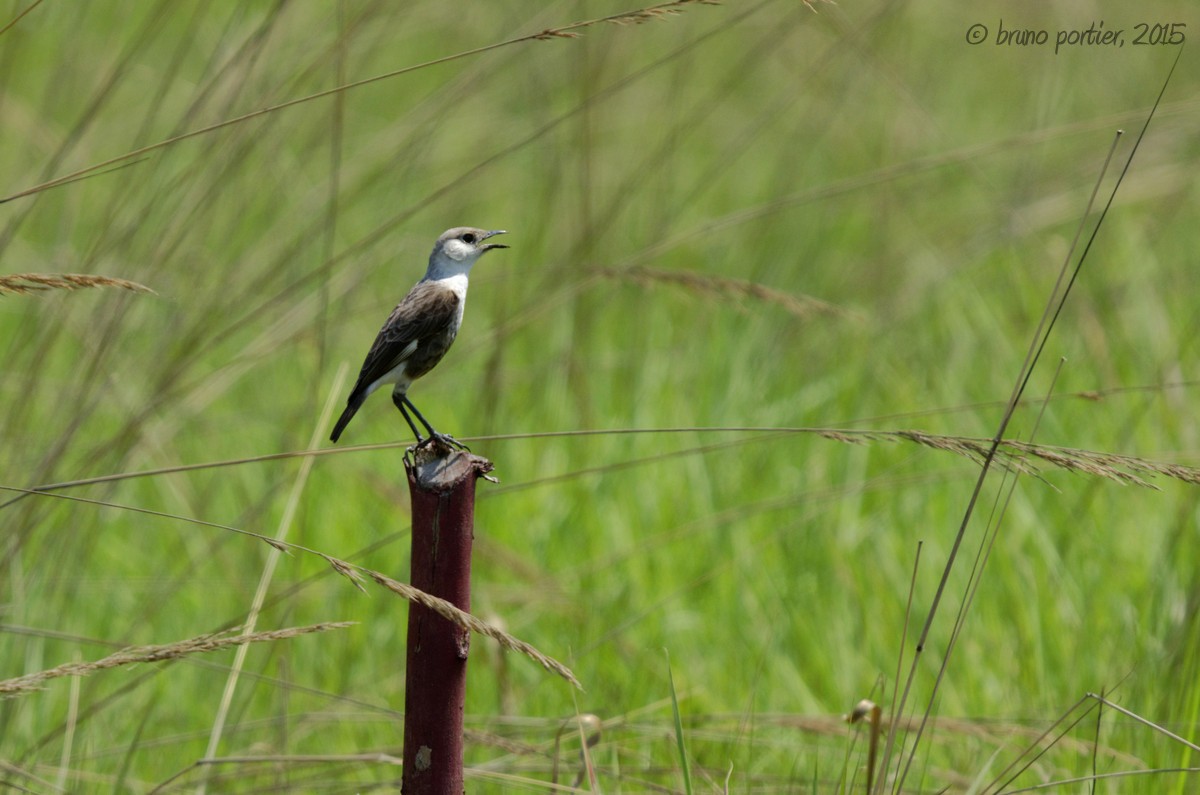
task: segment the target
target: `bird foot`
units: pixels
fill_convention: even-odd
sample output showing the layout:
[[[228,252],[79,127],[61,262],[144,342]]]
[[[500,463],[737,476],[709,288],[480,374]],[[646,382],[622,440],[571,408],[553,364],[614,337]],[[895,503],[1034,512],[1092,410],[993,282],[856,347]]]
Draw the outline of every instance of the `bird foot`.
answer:
[[[418,440],[416,447],[418,449],[434,444],[470,452],[470,448],[466,445],[456,440],[450,435],[434,432],[431,436]]]

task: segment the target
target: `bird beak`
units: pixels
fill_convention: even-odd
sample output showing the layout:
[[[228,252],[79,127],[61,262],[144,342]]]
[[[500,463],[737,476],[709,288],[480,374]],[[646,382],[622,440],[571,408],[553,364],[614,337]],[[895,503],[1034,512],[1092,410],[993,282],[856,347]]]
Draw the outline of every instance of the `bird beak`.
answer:
[[[506,234],[506,230],[492,230],[487,232],[480,238],[480,242],[497,235]],[[493,249],[499,249],[508,248],[507,245],[493,243],[482,246],[480,250],[485,251]]]

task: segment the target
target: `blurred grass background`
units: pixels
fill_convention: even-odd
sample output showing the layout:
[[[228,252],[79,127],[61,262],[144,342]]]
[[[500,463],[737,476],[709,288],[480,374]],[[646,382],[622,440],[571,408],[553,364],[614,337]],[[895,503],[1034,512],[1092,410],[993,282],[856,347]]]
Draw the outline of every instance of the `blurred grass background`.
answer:
[[[576,711],[598,714],[606,731],[592,753],[606,791],[682,790],[664,652],[669,650],[698,788],[752,792],[835,792],[861,781],[865,744],[838,719],[861,698],[891,699],[917,542],[924,543],[911,614],[922,622],[978,470],[968,461],[911,445],[859,445],[773,431],[526,438],[537,431],[708,426],[906,428],[972,436],[992,434],[1116,128],[1122,164],[1178,51],[1130,44],[1136,23],[1184,23],[1200,37],[1194,5],[1158,0],[1144,5],[842,2],[837,5],[771,0],[688,7],[638,25],[597,24],[576,37],[519,43],[398,75],[156,148],[123,168],[0,205],[1,272],[92,273],[140,281],[158,295],[92,290],[0,299],[2,484],[13,487],[305,449],[329,400],[342,366],[354,370],[388,311],[420,275],[435,235],[460,223],[510,230],[511,247],[479,265],[458,345],[412,397],[438,428],[475,442],[504,482],[480,488],[473,610],[573,667],[584,693],[475,639],[468,708],[471,791],[547,790],[555,732]],[[1053,471],[1019,485],[936,704],[938,719],[905,786],[911,791],[978,790],[1086,691],[1112,691],[1114,700],[1188,738],[1200,735],[1200,560],[1196,488],[1163,481],[1159,492]],[[637,7],[613,2],[453,4],[157,2],[132,5],[42,3],[0,35],[0,190],[4,196],[160,141],[312,93],[524,35]],[[398,769],[351,755],[400,752],[405,604],[376,589],[362,595],[315,557],[281,560],[259,628],[352,619],[356,628],[251,648],[217,756],[277,755],[283,762],[199,768],[233,653],[105,672],[0,703],[0,779],[36,791],[179,791],[213,773],[212,791],[366,791],[398,782]],[[1065,356],[1037,441],[1197,465],[1195,256],[1200,247],[1200,76],[1186,51],[1029,388],[1039,398]],[[181,521],[39,496],[3,508],[0,677],[205,633],[243,622],[270,548],[249,538]],[[316,458],[288,539],[405,578],[409,527],[400,447]],[[297,458],[98,484],[62,493],[275,534],[302,465]],[[1125,717],[1106,712],[1098,741],[1092,716],[1016,782],[1021,785],[1090,773],[1195,766],[1187,748]],[[968,26],[1125,29],[1123,48],[967,45]],[[407,429],[387,399],[375,398],[360,412],[343,443],[405,442]],[[1160,774],[1101,785],[1101,791],[1190,792],[1196,775]],[[954,611],[944,606],[920,669],[915,700],[927,698]],[[759,300],[718,279],[741,280],[797,298],[795,303]],[[575,775],[579,739],[563,737],[564,781]],[[1029,434],[1041,405],[1020,410],[1011,432]],[[955,601],[968,575],[962,563],[949,582]],[[30,5],[5,2],[0,24]]]

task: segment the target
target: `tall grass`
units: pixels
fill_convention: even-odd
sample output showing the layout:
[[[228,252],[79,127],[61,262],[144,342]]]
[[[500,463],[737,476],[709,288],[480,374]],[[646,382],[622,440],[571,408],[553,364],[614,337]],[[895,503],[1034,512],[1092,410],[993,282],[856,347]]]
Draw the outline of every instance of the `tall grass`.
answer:
[[[73,181],[0,204],[0,273],[97,275],[154,290],[53,290],[1,297],[0,484],[21,489],[88,479],[53,496],[28,495],[2,508],[0,680],[203,635],[244,623],[271,548],[224,526],[268,537],[289,518],[289,542],[321,553],[282,556],[258,615],[260,631],[352,620],[352,628],[250,646],[213,757],[205,754],[234,651],[106,670],[0,703],[0,781],[34,790],[182,791],[374,789],[398,782],[404,608],[376,587],[360,593],[330,562],[362,567],[402,586],[408,533],[401,461],[406,428],[384,398],[366,404],[340,451],[316,456],[297,496],[304,450],[343,365],[355,366],[386,313],[421,273],[433,237],[459,223],[509,228],[513,255],[476,269],[463,333],[441,368],[414,387],[429,418],[495,461],[502,484],[480,490],[473,597],[477,615],[571,666],[585,692],[481,639],[475,643],[468,702],[471,791],[546,790],[554,772],[614,792],[680,788],[683,737],[694,790],[859,792],[866,778],[865,742],[854,745],[849,775],[838,779],[851,729],[840,718],[863,698],[890,703],[907,615],[925,616],[977,470],[975,441],[993,432],[1114,128],[1141,124],[1176,51],[1169,47],[1047,49],[965,44],[969,24],[1086,28],[1092,19],[1075,5],[835,4],[688,4],[643,24],[569,26],[635,9],[611,3],[475,5],[468,16],[445,4],[221,4],[158,1],[135,6],[41,3],[0,34],[0,199],[73,175]],[[1012,788],[1082,776],[1195,766],[1192,749],[1111,708],[1096,726],[1092,691],[1183,738],[1196,739],[1200,587],[1197,524],[1196,457],[1194,259],[1198,243],[1196,74],[1186,54],[1045,353],[1066,360],[1030,448],[1009,445],[1015,463],[1043,464],[1015,490],[905,787],[983,791],[1014,762]],[[1099,781],[1098,791],[1190,791],[1196,774],[1163,772]],[[1035,370],[1011,433],[1025,439],[1041,412],[1053,368]],[[1105,26],[1191,20],[1191,5],[1158,0]],[[605,733],[575,771],[581,738],[560,728],[582,712],[596,715]],[[553,436],[543,432],[633,428],[683,431]],[[934,628],[925,659],[940,660],[949,632]],[[1151,480],[1157,491],[1099,476],[1108,471]],[[0,7],[0,30],[30,4]],[[962,594],[969,571],[958,567],[946,587]]]

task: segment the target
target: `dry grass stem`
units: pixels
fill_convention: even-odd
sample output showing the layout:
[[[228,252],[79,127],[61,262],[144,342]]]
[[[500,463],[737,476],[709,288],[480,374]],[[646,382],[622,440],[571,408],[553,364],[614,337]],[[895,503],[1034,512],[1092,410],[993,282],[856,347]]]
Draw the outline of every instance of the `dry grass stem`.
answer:
[[[72,290],[84,288],[115,287],[141,293],[156,294],[154,290],[142,284],[124,279],[84,274],[49,274],[27,273],[4,275],[0,276],[0,295],[9,294],[29,294],[34,292],[59,289]]]
[[[696,273],[691,271],[656,269],[638,266],[614,269],[598,269],[598,274],[606,278],[624,280],[643,285],[668,284],[678,286],[694,293],[722,298],[751,299],[775,305],[797,317],[808,318],[814,315],[849,315],[846,310],[818,299],[807,296],[799,296],[742,279]]]
[[[6,33],[28,14],[43,2],[43,0],[35,0],[31,4],[19,13],[0,30],[0,37]]]
[[[392,579],[380,573],[367,570],[368,574],[380,585],[409,601],[426,607],[461,628],[493,639],[506,648],[524,655],[535,661],[548,671],[555,673],[582,691],[582,686],[571,670],[561,663],[545,655],[529,644],[524,642],[460,609],[451,603],[422,591],[410,585]]]
[[[557,674],[582,690],[581,685],[570,669],[539,651],[533,646],[514,637],[443,600],[426,593],[410,585],[396,581],[376,571],[349,563],[317,550],[302,545],[276,539],[264,534],[228,525],[103,501],[2,486],[0,488],[55,497],[61,499],[185,521],[201,526],[212,527],[256,539],[282,552],[311,554],[322,558],[339,574],[347,578],[361,591],[366,592],[361,583],[368,577],[406,600],[424,605],[462,628],[495,639],[505,647],[528,656],[547,670]],[[0,681],[0,699],[4,696],[4,683]]]
[[[366,594],[366,589],[363,584],[363,575],[358,572],[354,567],[344,561],[322,553],[322,556],[338,574],[346,578],[362,593]]]
[[[1022,474],[1040,475],[1042,471],[1037,464],[1047,464],[1055,468],[1088,474],[1127,484],[1158,490],[1147,478],[1159,475],[1194,485],[1200,485],[1200,469],[1179,465],[1161,463],[1126,455],[1041,445],[1011,439],[1002,441],[997,453],[1003,464]],[[865,438],[902,439],[936,449],[948,450],[982,464],[992,440],[979,438],[940,436],[911,430],[883,433],[868,432]]]
[[[177,659],[198,653],[210,652],[252,643],[270,642],[352,626],[355,622],[327,622],[314,625],[247,634],[232,635],[228,633],[204,635],[168,644],[130,647],[93,662],[74,662],[19,677],[0,681],[0,698],[11,697],[39,689],[42,683],[49,680],[69,676],[82,677],[98,671],[138,663],[150,663]]]
[[[572,31],[603,23],[621,24],[642,21],[679,13],[684,5],[718,5],[717,0],[675,0],[664,3],[610,16],[585,20],[456,53],[358,80],[299,97],[179,134],[102,161],[0,198],[2,204],[72,182],[82,177],[186,140],[301,104],[381,81],[390,79],[422,69],[485,53],[500,48],[531,41],[579,37]],[[811,0],[802,0],[811,8]]]
[[[574,32],[580,29],[603,23],[622,25],[638,24],[682,13],[685,6],[702,5],[720,5],[719,0],[674,0],[672,1],[600,18],[583,21],[556,28],[549,28],[529,37],[535,40],[549,40],[555,38],[578,38],[581,34]]]

